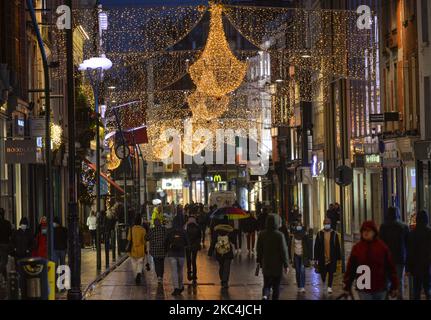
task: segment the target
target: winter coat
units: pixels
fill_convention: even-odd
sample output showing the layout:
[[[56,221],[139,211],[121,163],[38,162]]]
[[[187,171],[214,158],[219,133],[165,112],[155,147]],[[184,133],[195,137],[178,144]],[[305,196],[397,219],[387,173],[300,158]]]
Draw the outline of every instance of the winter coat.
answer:
[[[35,243],[35,247],[33,251],[32,256],[35,257],[47,258],[48,256],[47,237],[47,235],[43,234],[40,231],[36,236]]]
[[[406,263],[407,247],[407,242],[409,231],[408,226],[401,222],[397,220],[396,216],[388,216],[387,222],[383,223],[380,228],[379,235],[380,233],[380,238],[388,247],[391,253],[394,263],[398,265],[403,265]]]
[[[8,220],[0,218],[0,245],[9,245],[11,236],[12,236],[12,228],[11,224]]]
[[[415,230],[411,231],[408,238],[407,251],[407,258],[406,271],[410,272],[414,276],[419,277],[423,276],[427,274],[431,274],[431,229],[428,225],[429,223],[429,219],[428,214],[424,211],[422,211],[417,214],[416,222],[416,226]]]
[[[133,225],[129,230],[127,238],[128,241],[132,241],[132,248],[130,253],[129,254],[130,257],[135,258],[141,258],[145,257],[145,246],[146,242],[145,240],[146,236],[146,232],[144,228],[142,226],[138,225]]]
[[[11,245],[12,252],[12,256],[14,256],[16,260],[28,257],[30,257],[34,246],[34,240],[32,232],[29,228],[25,230],[19,229],[12,234]]]
[[[339,238],[338,234],[334,230],[328,231],[321,230],[318,233],[315,240],[314,249],[314,256],[313,260],[315,260],[317,264],[317,272],[320,273],[325,265],[325,249],[324,232],[331,232],[330,243],[330,257],[329,272],[335,273],[337,266],[337,261],[340,260],[341,254],[341,250]]]
[[[173,228],[167,233],[164,244],[165,248],[166,256],[169,257],[174,257],[185,258],[185,250],[188,244],[186,235],[185,231],[181,228]]]
[[[363,291],[370,293],[382,292],[387,290],[387,280],[390,279],[392,290],[397,290],[399,283],[397,276],[397,272],[389,249],[384,242],[377,237],[378,231],[373,221],[368,221],[363,224],[361,231],[365,228],[372,228],[376,234],[376,238],[372,241],[366,241],[362,239],[358,243],[353,246],[344,277],[344,289],[348,291],[351,287],[354,280],[357,276],[357,268],[362,265],[366,265],[370,268],[371,276],[371,288]]]
[[[163,224],[165,223],[165,219],[163,213],[158,211],[160,210],[156,206],[153,210],[151,220],[151,227],[154,227],[154,220],[157,219]]]
[[[278,230],[279,222],[279,217],[275,215],[268,215],[266,222],[265,230],[261,231],[259,234],[257,242],[257,261],[260,265],[264,276],[271,276],[278,277],[282,275],[283,269],[288,267],[288,248],[283,234]]]
[[[302,241],[302,245],[303,253],[302,255],[304,266],[310,266],[311,250],[306,232],[295,232],[290,238],[290,240],[288,244],[289,246],[289,256],[292,260],[295,254],[295,239],[300,240]]]
[[[265,230],[266,222],[268,215],[267,213],[261,213],[257,218],[257,226],[259,231],[261,231]]]
[[[202,235],[200,227],[197,223],[188,223],[186,227],[186,235],[188,244],[187,248],[193,251],[196,251],[201,249],[201,235]]]
[[[62,226],[58,226],[54,228],[54,249],[57,250],[66,250],[68,241],[67,230],[65,227]]]
[[[166,229],[164,226],[160,225],[150,229],[146,237],[147,241],[149,241],[150,245],[150,254],[152,257],[159,258],[165,257],[166,253],[164,242],[166,237],[166,233],[167,233]]]
[[[215,226],[213,231],[212,236],[210,247],[208,251],[208,256],[212,256],[215,254],[216,258],[219,260],[229,259],[233,259],[234,255],[233,254],[233,248],[232,244],[234,241],[233,237],[234,237],[233,231],[234,231],[233,227],[227,224],[222,223]],[[231,244],[231,251],[223,255],[219,255],[215,249],[218,239],[219,236],[228,236],[230,244]]]
[[[257,231],[258,227],[257,219],[255,217],[251,216],[250,217],[242,220],[240,220],[240,230],[245,233],[252,233]]]

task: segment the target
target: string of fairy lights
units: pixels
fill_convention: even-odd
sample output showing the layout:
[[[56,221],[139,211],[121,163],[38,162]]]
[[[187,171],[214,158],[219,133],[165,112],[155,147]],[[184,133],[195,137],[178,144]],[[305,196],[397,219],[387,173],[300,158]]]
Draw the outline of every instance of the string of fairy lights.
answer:
[[[195,6],[144,8],[138,7],[108,9],[109,29],[103,32],[103,50],[112,61],[114,66],[105,76],[105,82],[117,88],[108,94],[108,104],[115,105],[136,100],[138,104],[119,110],[122,128],[137,127],[145,123],[148,129],[149,143],[143,146],[143,153],[149,161],[158,161],[169,156],[166,146],[173,138],[163,133],[167,129],[177,130],[185,137],[185,122],[193,126],[193,139],[181,145],[182,152],[193,155],[199,153],[210,143],[201,132],[209,131],[213,134],[219,129],[239,129],[246,131],[251,128],[261,129],[269,105],[272,126],[289,125],[299,101],[324,102],[329,98],[329,84],[335,77],[371,83],[376,81],[377,46],[373,37],[375,30],[359,29],[356,24],[358,17],[355,11],[337,10],[259,7],[222,5],[211,2],[209,6]],[[259,81],[250,75],[250,70],[255,67],[251,61],[263,52],[269,56],[269,85],[255,85]],[[97,13],[93,10],[74,11],[74,26],[81,26],[86,30],[97,30]],[[240,36],[256,48],[247,50],[232,49],[226,34],[226,22],[233,26]],[[209,18],[209,30],[202,48],[185,49],[184,41],[195,29],[199,29],[194,36],[203,37],[205,33],[200,30]],[[64,64],[64,37],[60,36],[56,45],[56,57],[60,65],[55,76],[62,77]],[[84,41],[83,52],[84,57],[93,55],[97,48],[92,41]],[[116,124],[108,107],[106,126],[115,130]],[[118,164],[118,159],[112,158],[112,167]]]

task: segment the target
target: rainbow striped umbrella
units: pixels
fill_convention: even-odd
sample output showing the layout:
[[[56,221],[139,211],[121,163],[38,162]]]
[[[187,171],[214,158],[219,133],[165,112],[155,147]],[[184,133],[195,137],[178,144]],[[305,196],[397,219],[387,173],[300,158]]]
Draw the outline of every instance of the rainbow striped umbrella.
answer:
[[[236,220],[245,219],[250,217],[250,214],[239,208],[235,207],[223,207],[225,208],[220,208],[216,210],[211,214],[210,218],[213,219],[218,219],[222,220],[227,215],[229,220]]]

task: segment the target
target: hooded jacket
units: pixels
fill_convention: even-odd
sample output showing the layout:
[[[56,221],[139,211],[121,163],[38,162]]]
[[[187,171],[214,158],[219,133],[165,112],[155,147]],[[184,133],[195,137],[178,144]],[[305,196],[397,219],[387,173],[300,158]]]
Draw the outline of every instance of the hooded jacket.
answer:
[[[427,225],[429,225],[429,219],[428,212],[423,210],[417,214],[416,221],[416,226],[415,230],[411,231],[409,235],[407,249],[407,262],[406,269],[414,276],[422,276],[430,273],[431,265],[431,228]]]
[[[394,263],[399,265],[403,265],[406,263],[407,247],[407,242],[409,231],[408,226],[401,222],[399,220],[398,210],[395,208],[389,208],[386,219],[386,222],[381,225],[380,230],[380,238],[388,247],[391,253]]]
[[[288,249],[284,235],[279,230],[279,217],[275,215],[267,215],[265,230],[261,231],[258,237],[257,244],[257,262],[261,265],[264,276],[280,277],[283,272],[283,268],[288,268]]]
[[[357,276],[357,268],[362,265],[370,267],[371,277],[371,288],[363,291],[370,293],[382,292],[387,290],[387,279],[390,279],[391,285],[391,290],[397,290],[399,283],[397,276],[397,272],[390,251],[384,242],[378,238],[378,232],[376,224],[372,221],[365,221],[361,228],[361,235],[364,229],[370,229],[374,231],[376,235],[373,241],[367,241],[363,239],[353,246],[344,277],[344,289],[349,291],[354,280]]]
[[[34,240],[33,236],[32,231],[28,228],[24,230],[20,228],[13,232],[11,242],[12,254],[15,258],[17,260],[28,257],[30,257],[34,246]],[[24,224],[28,226],[28,222],[26,218],[21,218],[20,226]]]

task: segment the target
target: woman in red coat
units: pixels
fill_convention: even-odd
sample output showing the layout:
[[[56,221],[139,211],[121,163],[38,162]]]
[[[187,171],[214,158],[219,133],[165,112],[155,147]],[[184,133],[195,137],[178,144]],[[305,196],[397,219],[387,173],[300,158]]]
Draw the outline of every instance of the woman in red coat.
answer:
[[[36,246],[34,250],[33,251],[32,256],[35,257],[47,258],[48,256],[47,235],[48,227],[47,223],[47,219],[45,216],[41,217],[35,241]]]
[[[391,286],[390,289],[390,295],[396,298],[399,283],[395,266],[392,259],[390,251],[384,242],[378,238],[378,231],[374,221],[365,221],[361,228],[361,240],[353,246],[344,277],[344,285],[345,295],[350,294],[353,281],[357,278],[361,277],[361,285],[357,288],[361,300],[384,300],[387,296],[387,280],[390,279]],[[369,279],[362,278],[362,276],[367,274],[363,271],[369,268]]]

